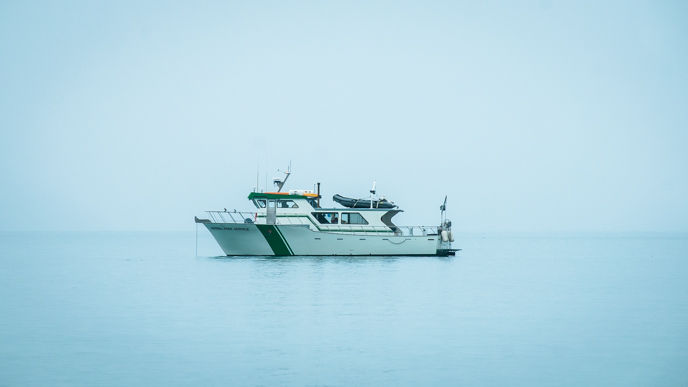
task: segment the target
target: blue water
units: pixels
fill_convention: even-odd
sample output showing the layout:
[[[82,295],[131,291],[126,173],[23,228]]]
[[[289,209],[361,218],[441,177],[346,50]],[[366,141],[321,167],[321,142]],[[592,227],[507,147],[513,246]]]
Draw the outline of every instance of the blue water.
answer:
[[[463,234],[455,244],[464,250],[450,258],[412,257],[342,258],[325,257],[235,258],[204,256],[219,253],[213,241],[201,232],[197,258],[194,232],[182,233],[0,233],[0,386],[107,386],[144,385],[179,386],[275,385],[338,386],[364,385],[579,386],[667,386],[688,384],[688,234],[578,234],[574,235],[498,234]]]

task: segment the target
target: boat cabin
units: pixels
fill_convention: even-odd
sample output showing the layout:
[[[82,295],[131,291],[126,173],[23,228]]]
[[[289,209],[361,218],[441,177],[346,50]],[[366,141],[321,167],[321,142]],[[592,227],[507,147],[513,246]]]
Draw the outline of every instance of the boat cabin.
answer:
[[[402,211],[398,209],[382,208],[323,208],[318,205],[318,195],[308,191],[292,191],[288,192],[267,192],[263,193],[253,192],[249,194],[248,199],[253,202],[257,210],[253,222],[260,224],[299,225],[308,226],[314,231],[343,232],[387,232],[394,233],[397,228],[391,220],[393,216]]]

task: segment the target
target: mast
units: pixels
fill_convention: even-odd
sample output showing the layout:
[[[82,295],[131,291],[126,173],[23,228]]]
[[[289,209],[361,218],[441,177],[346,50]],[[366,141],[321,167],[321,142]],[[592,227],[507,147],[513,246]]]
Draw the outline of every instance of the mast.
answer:
[[[441,214],[441,220],[440,225],[443,225],[444,223],[445,218],[446,214],[446,209],[447,195],[445,195],[444,203],[440,206]]]
[[[370,199],[370,208],[373,209],[373,198],[376,192],[375,188],[376,184],[376,181],[374,181],[373,187],[370,191],[371,194]]]
[[[285,184],[291,173],[291,161],[288,168],[288,171],[284,172],[286,176],[283,181],[278,178],[273,179],[274,184],[277,185],[278,189],[277,192],[281,192],[281,190],[284,184]]]

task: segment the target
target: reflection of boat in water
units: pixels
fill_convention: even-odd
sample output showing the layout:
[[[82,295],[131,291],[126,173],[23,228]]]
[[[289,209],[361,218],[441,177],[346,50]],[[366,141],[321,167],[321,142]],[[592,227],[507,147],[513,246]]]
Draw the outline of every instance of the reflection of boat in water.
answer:
[[[308,190],[292,190],[288,192],[280,192],[285,181],[274,180],[279,188],[277,192],[251,192],[247,197],[255,206],[254,210],[245,212],[207,211],[208,219],[196,219],[196,223],[204,224],[216,240],[226,255],[233,256],[345,255],[350,256],[376,255],[389,256],[401,255],[440,256],[454,255],[456,250],[450,245],[454,240],[451,230],[451,222],[445,218],[446,198],[445,205],[441,206],[441,222],[439,226],[396,226],[391,219],[401,211],[392,203],[381,198],[374,200],[375,189],[371,190],[370,200],[354,200],[335,195],[335,200],[347,208],[321,208],[320,203],[320,191],[318,183],[318,193]]]
[[[372,206],[370,199],[357,199],[347,198],[342,196],[338,194],[333,195],[333,200],[338,203],[345,207],[352,208],[393,208],[397,207],[393,202],[389,202],[383,196],[376,200],[372,200]]]

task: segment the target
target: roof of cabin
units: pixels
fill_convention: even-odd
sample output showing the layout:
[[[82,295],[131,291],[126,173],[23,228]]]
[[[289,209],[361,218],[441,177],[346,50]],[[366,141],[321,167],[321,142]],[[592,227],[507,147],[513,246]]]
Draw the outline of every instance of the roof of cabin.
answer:
[[[315,199],[319,195],[315,194],[306,193],[302,195],[291,195],[285,192],[251,192],[248,197],[249,200],[258,199],[258,198],[267,199],[306,199],[311,198]]]

